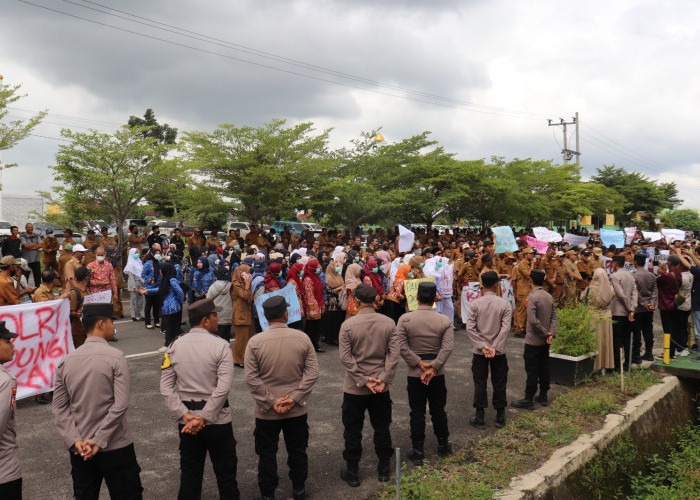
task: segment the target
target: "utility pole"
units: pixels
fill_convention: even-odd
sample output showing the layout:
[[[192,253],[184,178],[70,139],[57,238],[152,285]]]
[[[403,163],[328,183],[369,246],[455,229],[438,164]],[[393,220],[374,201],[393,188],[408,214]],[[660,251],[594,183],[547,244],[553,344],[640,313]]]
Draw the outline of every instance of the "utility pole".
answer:
[[[552,123],[552,119],[548,119],[548,126],[561,126],[563,131],[563,147],[562,152],[564,164],[567,164],[575,155],[576,159],[576,164],[579,164],[580,153],[579,144],[579,123],[578,112],[576,112],[571,122],[567,122],[562,118],[560,118],[558,123]],[[568,149],[567,125],[575,125],[576,128],[575,133],[576,149],[572,150]]]

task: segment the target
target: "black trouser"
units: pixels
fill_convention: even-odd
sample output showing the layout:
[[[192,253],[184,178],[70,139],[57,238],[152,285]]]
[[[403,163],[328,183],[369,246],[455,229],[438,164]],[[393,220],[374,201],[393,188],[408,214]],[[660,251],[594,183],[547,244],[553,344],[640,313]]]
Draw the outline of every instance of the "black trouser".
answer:
[[[300,330],[304,329],[303,328],[303,320],[301,320],[287,324],[288,328]]]
[[[181,316],[181,312],[177,312],[172,314],[163,314],[161,318],[161,328],[165,333],[165,341],[164,345],[167,346],[174,341],[176,337],[182,333],[180,321]]]
[[[230,324],[226,325],[219,324],[218,327],[217,331],[217,335],[224,339],[224,340],[229,341],[231,340],[231,326]]]
[[[634,334],[633,343],[633,348],[632,359],[637,360],[641,355],[641,349],[642,339],[644,340],[645,350],[645,354],[651,354],[653,349],[653,311],[646,311],[642,312],[635,312],[635,320],[632,324]]]
[[[161,302],[160,297],[158,293],[152,294],[146,294],[145,299],[144,316],[146,325],[151,324],[151,311],[152,311],[154,323],[160,323],[160,312]]]
[[[88,499],[93,500],[98,500],[103,478],[106,484],[111,498],[123,500],[141,499],[143,490],[139,474],[141,470],[137,461],[133,444],[125,447],[108,451],[100,451],[92,459],[85,461],[78,455],[70,452],[71,472],[73,479],[73,489],[75,499],[80,500]]]
[[[332,311],[325,311],[323,318],[323,329],[325,333],[324,340],[327,343],[337,344],[338,342],[340,328],[345,319],[346,312],[341,310],[334,310]]]
[[[684,311],[676,309],[673,313],[673,325],[671,349],[671,355],[674,356],[676,352],[684,350],[688,347],[688,322],[690,311]]]
[[[537,392],[538,384],[540,389],[540,396],[545,397],[550,388],[549,353],[549,345],[538,346],[525,344],[523,356],[527,378],[526,377],[525,399],[532,400]]]
[[[308,446],[309,430],[307,422],[307,414],[296,417],[276,420],[265,420],[256,418],[254,434],[255,440],[255,451],[259,458],[258,463],[258,484],[262,496],[273,497],[279,482],[279,478],[277,474],[277,457],[278,445],[280,430],[283,433],[287,455],[287,462],[289,469],[289,477],[292,482],[293,490],[298,491],[303,490],[308,474],[308,459],[306,451]]]
[[[394,453],[390,431],[392,403],[389,392],[379,393],[380,394],[362,395],[344,394],[342,406],[342,420],[344,427],[344,434],[345,448],[343,454],[344,459],[349,462],[359,462],[362,452],[362,431],[364,423],[365,409],[369,414],[370,422],[374,430],[374,443],[375,451],[380,461],[388,461]]]
[[[237,469],[236,443],[232,430],[232,423],[223,424],[207,425],[195,435],[179,433],[180,439],[180,466],[181,472],[178,499],[183,500],[197,499],[201,498],[202,481],[206,455],[208,451],[216,478],[220,499],[236,499],[240,498],[236,477]],[[184,426],[180,423],[177,428],[181,431]]]
[[[405,307],[403,303],[397,303],[391,300],[386,299],[384,303],[383,309],[383,313],[392,319],[397,323],[399,319],[405,312]]]
[[[474,385],[474,398],[473,407],[479,409],[488,408],[487,385],[489,366],[491,370],[491,379],[493,390],[492,404],[495,409],[507,407],[506,392],[508,365],[506,355],[497,355],[492,358],[487,358],[483,355],[478,354],[474,354],[472,361],[472,370]]]
[[[631,360],[630,343],[632,332],[632,322],[630,322],[628,316],[612,316],[613,324],[613,347],[614,367],[615,371],[619,371],[621,363],[620,356],[620,348],[624,348],[624,354],[625,360],[624,369],[629,371]]]
[[[4,500],[22,500],[22,477],[13,481],[8,482],[0,484],[0,498]]]
[[[319,349],[319,343],[322,325],[322,320],[307,320],[304,330],[309,337],[315,349]]]
[[[33,262],[27,264],[31,271],[24,271],[24,275],[27,281],[29,287],[29,278],[30,274],[33,275],[34,283],[34,287],[39,287],[41,284],[41,264],[38,260],[37,262]]]
[[[444,375],[434,376],[428,385],[422,383],[420,377],[407,377],[407,387],[410,412],[410,430],[412,443],[425,441],[425,417],[426,403],[428,403],[435,436],[439,439],[445,439],[449,437],[448,422],[445,407],[447,400],[447,392]]]

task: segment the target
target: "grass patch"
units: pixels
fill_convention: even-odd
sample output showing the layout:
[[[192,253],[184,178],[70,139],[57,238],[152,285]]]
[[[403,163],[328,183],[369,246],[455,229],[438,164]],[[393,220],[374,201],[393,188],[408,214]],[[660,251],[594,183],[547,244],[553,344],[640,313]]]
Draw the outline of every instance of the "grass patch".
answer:
[[[601,428],[605,414],[621,410],[627,401],[660,381],[660,377],[649,369],[639,369],[626,376],[625,392],[621,391],[619,374],[611,374],[593,378],[585,383],[562,394],[547,409],[522,413],[508,422],[507,426],[491,435],[470,443],[450,457],[431,466],[409,469],[404,465],[401,483],[401,498],[412,500],[434,500],[450,498],[477,499],[492,498],[497,491],[508,487],[512,478],[536,468],[544,462],[556,448],[571,443],[580,435]],[[396,493],[395,486],[387,486],[376,498],[394,498]]]

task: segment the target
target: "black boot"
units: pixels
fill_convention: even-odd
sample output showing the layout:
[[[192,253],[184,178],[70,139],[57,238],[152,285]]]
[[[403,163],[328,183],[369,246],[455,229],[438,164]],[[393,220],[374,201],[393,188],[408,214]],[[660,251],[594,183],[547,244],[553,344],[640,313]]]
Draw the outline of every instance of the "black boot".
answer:
[[[484,408],[477,408],[474,416],[470,418],[470,424],[478,429],[485,429],[484,416]]]
[[[525,397],[524,399],[513,401],[511,402],[511,406],[515,408],[526,409],[533,409],[533,403],[532,398]]]
[[[540,405],[544,406],[548,406],[548,400],[547,393],[545,392],[540,391],[539,395],[535,398],[535,402],[536,400]]]
[[[346,467],[341,469],[340,475],[341,479],[345,481],[349,486],[353,487],[357,487],[361,484],[358,477],[358,462],[352,462],[348,461]]]
[[[379,461],[377,469],[378,475],[378,482],[388,482],[390,479],[390,459],[385,459]]]
[[[495,427],[498,428],[502,428],[505,426],[506,422],[505,412],[505,408],[500,408],[496,409],[496,416]]]
[[[407,454],[407,458],[408,458],[417,466],[422,466],[424,458],[424,441],[414,441],[412,448],[408,450]]]
[[[437,455],[442,458],[446,458],[448,456],[452,454],[452,445],[448,442],[448,438],[439,438],[437,448]]]
[[[298,489],[293,489],[292,491],[294,500],[305,500],[306,498],[306,492],[304,487],[300,488],[302,489],[296,490]]]

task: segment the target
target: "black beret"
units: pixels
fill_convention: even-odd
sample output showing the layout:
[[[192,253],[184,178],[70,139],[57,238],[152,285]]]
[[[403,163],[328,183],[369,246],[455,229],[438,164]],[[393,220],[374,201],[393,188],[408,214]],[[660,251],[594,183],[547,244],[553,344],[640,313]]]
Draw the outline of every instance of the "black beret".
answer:
[[[425,294],[436,293],[437,291],[437,287],[435,283],[430,281],[426,281],[424,282],[420,282],[418,288],[418,294]]]
[[[9,340],[18,337],[19,335],[7,329],[5,321],[0,321],[0,338],[4,338]]]
[[[354,292],[355,297],[359,300],[364,303],[372,303],[377,295],[377,291],[370,285],[363,283],[357,286]]]
[[[113,319],[119,319],[119,316],[116,316],[113,311],[113,305],[110,303],[92,303],[90,304],[85,304],[82,309],[82,313],[83,317],[109,317]]]
[[[191,316],[206,316],[214,312],[218,312],[222,311],[222,308],[216,306],[213,299],[202,299],[191,304],[188,308],[188,314]]]
[[[497,273],[492,271],[489,271],[482,274],[481,278],[483,286],[488,288],[498,283],[500,279]]]
[[[276,295],[264,301],[262,305],[264,312],[274,317],[279,317],[289,306],[284,297],[280,295]]]

